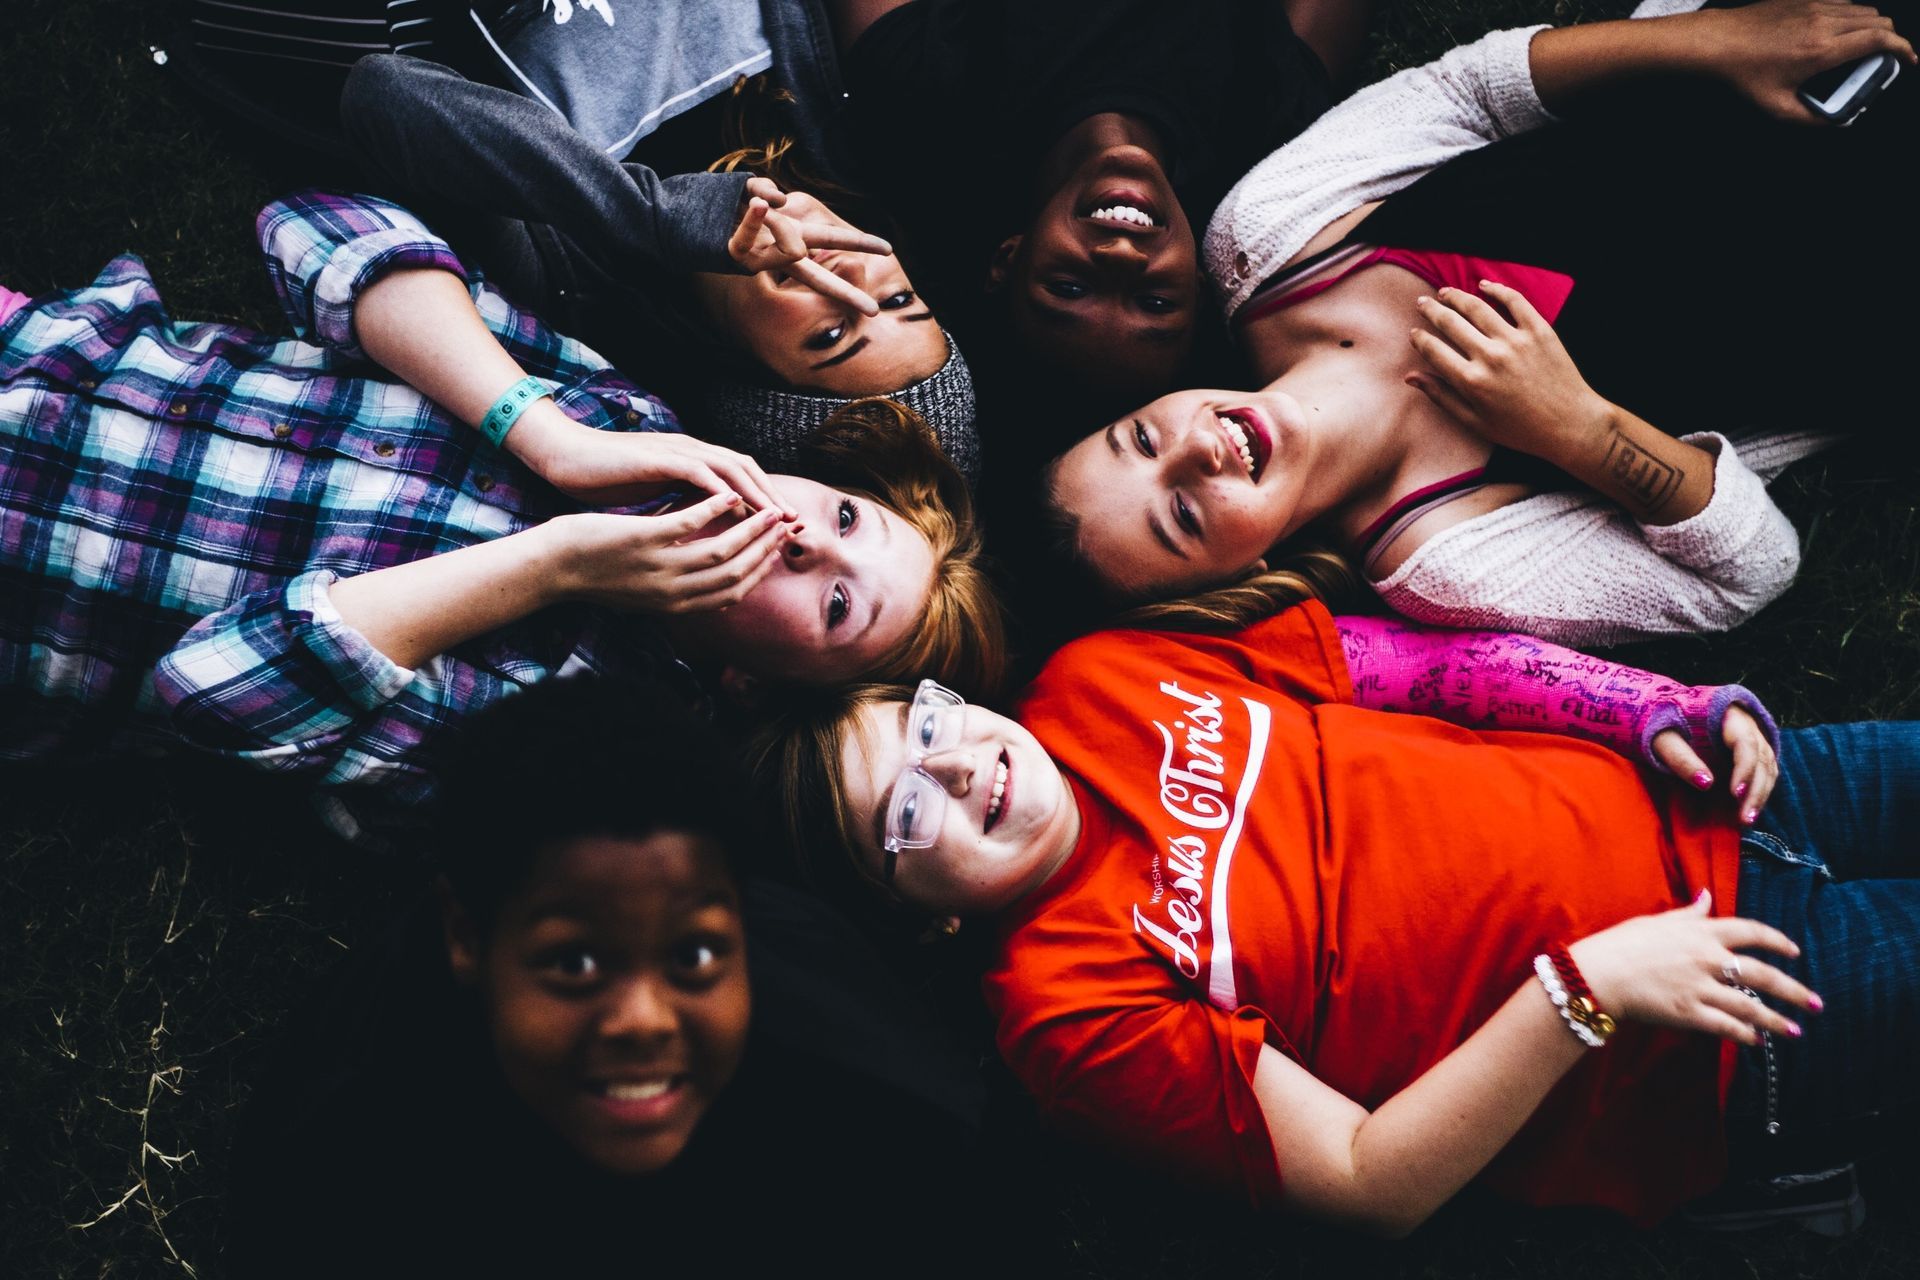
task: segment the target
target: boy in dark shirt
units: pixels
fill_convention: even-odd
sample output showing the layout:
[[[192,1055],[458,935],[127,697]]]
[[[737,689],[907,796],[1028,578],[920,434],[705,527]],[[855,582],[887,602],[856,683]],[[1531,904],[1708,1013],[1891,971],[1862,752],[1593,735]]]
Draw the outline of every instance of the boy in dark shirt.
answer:
[[[559,678],[502,701],[471,721],[447,752],[439,832],[442,893],[341,973],[284,1038],[279,1063],[253,1099],[235,1152],[230,1270],[236,1276],[643,1274],[695,1260],[745,1269],[825,1249],[861,1268],[920,1240],[965,1207],[983,1101],[977,1069],[840,918],[797,889],[740,876],[736,865],[763,844],[746,815],[745,790],[711,731],[664,690]],[[847,1206],[860,1205],[860,1229],[847,1231]]]

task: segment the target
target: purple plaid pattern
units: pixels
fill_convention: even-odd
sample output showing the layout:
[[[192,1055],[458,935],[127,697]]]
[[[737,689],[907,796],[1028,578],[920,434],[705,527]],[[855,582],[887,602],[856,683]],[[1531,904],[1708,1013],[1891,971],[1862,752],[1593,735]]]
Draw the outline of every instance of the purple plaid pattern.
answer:
[[[230,326],[174,324],[138,258],[118,257],[86,289],[34,299],[0,326],[0,757],[61,756],[179,741],[310,778],[323,789],[330,819],[352,838],[385,820],[368,809],[413,808],[432,788],[418,761],[420,744],[449,721],[565,664],[616,665],[626,645],[583,610],[554,610],[408,670],[395,667],[337,619],[326,593],[335,576],[377,570],[517,531],[573,505],[471,430],[368,363],[352,343],[352,307],[360,291],[396,267],[434,267],[462,276],[489,328],[528,373],[546,381],[569,416],[604,430],[679,430],[671,412],[612,371],[596,353],[516,310],[405,210],[369,198],[306,193],[268,206],[258,227],[277,294],[300,339],[273,338]]]

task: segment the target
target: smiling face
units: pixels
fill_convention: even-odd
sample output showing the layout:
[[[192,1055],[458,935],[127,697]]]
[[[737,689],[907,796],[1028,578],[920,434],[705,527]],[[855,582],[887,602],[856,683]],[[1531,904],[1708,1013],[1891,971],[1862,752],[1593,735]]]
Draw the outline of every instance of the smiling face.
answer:
[[[1286,393],[1197,390],[1166,396],[1081,441],[1063,455],[1052,472],[1052,501],[1078,519],[1078,549],[1105,582],[1128,596],[1164,595],[1217,585],[1255,568],[1271,547],[1304,525],[1309,425],[1299,403]]]
[[[872,318],[825,296],[785,272],[763,272],[747,275],[704,275],[698,278],[717,318],[761,364],[789,387],[837,396],[855,397],[895,392],[937,372],[949,357],[946,339],[928,308],[920,301],[897,257],[816,249],[811,256],[824,267],[871,295],[881,310]],[[803,223],[851,226],[805,192],[789,193],[783,212]]]
[[[861,709],[842,742],[841,766],[849,811],[858,816],[853,854],[862,870],[877,881],[883,879],[887,858],[884,843],[888,809],[904,769],[921,754],[916,744],[936,744],[918,765],[947,798],[937,819],[918,813],[912,834],[933,844],[897,851],[890,888],[907,902],[931,911],[968,914],[996,912],[1039,884],[1070,855],[1081,830],[1078,810],[1063,777],[1037,740],[1021,724],[972,704],[944,712],[958,721],[941,726],[909,724],[909,704],[879,701]]]
[[[597,1167],[621,1174],[653,1173],[675,1158],[738,1065],[746,1040],[750,1002],[739,900],[720,850],[706,837],[662,831],[646,838],[587,837],[553,846],[537,856],[525,888],[504,902],[485,946],[476,944],[469,929],[450,928],[450,957],[455,975],[478,989],[498,1064],[511,1090],[572,1149]]]
[[[777,497],[798,511],[805,531],[786,540],[778,564],[740,604],[679,619],[680,635],[722,657],[727,665],[762,679],[822,685],[852,679],[868,671],[905,640],[924,615],[934,573],[934,554],[926,537],[908,521],[878,502],[795,476],[779,475],[769,478]]]
[[[1008,292],[1015,333],[1044,357],[1117,394],[1150,395],[1169,384],[1191,345],[1200,288],[1193,230],[1160,163],[1141,146],[1117,145],[1095,153],[1046,199],[1026,233],[1007,244],[1011,251],[995,278]]]

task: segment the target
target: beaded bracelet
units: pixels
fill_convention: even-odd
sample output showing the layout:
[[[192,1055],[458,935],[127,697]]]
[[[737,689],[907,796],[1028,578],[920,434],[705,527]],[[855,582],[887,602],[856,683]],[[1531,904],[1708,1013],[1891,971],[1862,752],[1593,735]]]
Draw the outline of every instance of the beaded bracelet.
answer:
[[[1534,970],[1547,994],[1575,1036],[1590,1048],[1601,1048],[1616,1028],[1613,1019],[1599,1008],[1577,966],[1564,945],[1557,944],[1534,958]]]
[[[504,447],[504,439],[526,408],[537,399],[551,395],[546,386],[538,377],[527,376],[508,388],[490,408],[479,426],[479,430],[496,447]]]

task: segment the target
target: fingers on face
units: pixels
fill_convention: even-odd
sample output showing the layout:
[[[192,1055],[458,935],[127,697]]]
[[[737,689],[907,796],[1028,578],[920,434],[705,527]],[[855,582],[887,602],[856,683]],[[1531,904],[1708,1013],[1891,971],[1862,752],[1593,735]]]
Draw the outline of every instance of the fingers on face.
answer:
[[[678,512],[659,518],[664,522],[655,527],[661,530],[669,541],[676,541],[697,532],[743,502],[740,495],[730,491],[715,494]]]
[[[778,564],[786,532],[775,522],[768,525],[737,554],[710,568],[684,574],[675,585],[680,593],[679,608],[684,611],[702,611],[727,607],[744,599]]]
[[[787,197],[784,191],[771,179],[761,176],[753,176],[748,179],[745,190],[749,196],[761,199],[774,208],[782,207],[786,203]]]
[[[732,526],[713,536],[680,543],[686,554],[677,558],[688,572],[697,572],[725,565],[743,555],[750,553],[753,546],[771,533],[779,533],[781,529],[778,511],[764,509],[745,517]]]
[[[880,256],[892,255],[892,247],[888,241],[855,228],[815,223],[804,225],[803,232],[806,243],[811,247],[859,252]]]
[[[868,294],[810,259],[803,258],[792,265],[791,272],[815,291],[837,302],[854,308],[866,316],[878,315],[878,303]]]
[[[757,510],[775,509],[790,519],[797,517],[797,513],[785,507],[773,495],[765,473],[750,457],[721,450],[723,455],[700,469],[711,479],[713,488],[729,488],[742,495],[750,506]],[[689,477],[690,482],[706,484]]]
[[[768,201],[756,198],[750,200],[738,226],[729,241],[729,252],[737,258],[751,250],[766,224],[770,211]]]
[[[764,220],[766,229],[783,259],[790,261],[797,261],[805,258],[807,251],[805,241],[798,223],[787,214],[768,214]]]

